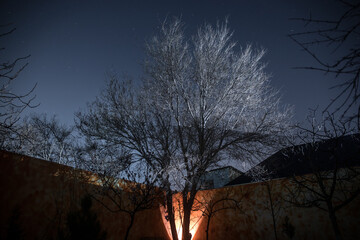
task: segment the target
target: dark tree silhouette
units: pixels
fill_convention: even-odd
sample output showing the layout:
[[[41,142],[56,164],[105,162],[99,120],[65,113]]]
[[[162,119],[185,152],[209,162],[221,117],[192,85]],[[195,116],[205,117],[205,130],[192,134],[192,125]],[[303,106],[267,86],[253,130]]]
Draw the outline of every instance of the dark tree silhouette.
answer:
[[[343,239],[337,219],[337,212],[356,199],[360,193],[360,172],[358,166],[360,159],[360,135],[354,132],[350,122],[335,121],[333,115],[328,114],[325,119],[318,124],[313,117],[309,118],[310,128],[299,128],[297,137],[301,144],[288,149],[287,155],[294,159],[301,161],[305,164],[309,174],[294,176],[291,179],[292,186],[287,188],[287,194],[284,199],[295,206],[307,208],[315,207],[328,213],[336,239]]]
[[[288,216],[285,216],[284,221],[282,225],[282,231],[289,239],[293,239],[293,238],[295,234],[295,228],[290,221],[290,220]]]
[[[90,195],[85,195],[81,201],[81,209],[74,211],[69,212],[67,216],[66,227],[67,227],[66,231],[59,233],[59,238],[66,240],[84,239],[95,240],[105,240],[107,234],[102,230],[99,222],[97,219],[97,214],[91,210],[92,204],[92,200]]]
[[[129,223],[124,236],[124,240],[128,239],[133,225],[136,218],[140,212],[151,209],[159,206],[160,200],[163,196],[163,192],[156,185],[157,179],[148,169],[136,164],[129,166],[129,161],[130,155],[126,152],[119,152],[112,148],[104,149],[94,143],[88,142],[80,155],[83,168],[96,173],[98,177],[94,183],[99,186],[90,192],[91,196],[106,209],[111,213],[125,213],[129,218]],[[119,178],[121,177],[127,178],[126,180]]]
[[[275,195],[273,190],[276,183],[272,180],[274,179],[273,172],[267,168],[264,167],[260,165],[256,165],[258,166],[255,166],[245,173],[248,176],[254,181],[252,182],[261,182],[261,186],[265,186],[268,198],[264,203],[266,208],[270,210],[273,225],[274,237],[277,240],[278,238],[277,225],[277,221],[282,212],[283,208],[283,204],[282,201],[281,196],[277,195]]]
[[[339,88],[339,92],[326,108],[323,112],[328,111],[330,106],[336,106],[335,112],[339,112],[343,108],[342,115],[343,116],[350,112],[349,118],[358,118],[358,123],[360,127],[359,113],[360,115],[360,87],[359,83],[360,73],[360,46],[359,42],[360,34],[360,3],[357,1],[352,1],[338,0],[343,5],[338,7],[343,9],[340,17],[334,20],[330,19],[321,20],[312,17],[306,18],[292,18],[295,20],[304,22],[308,30],[301,32],[292,33],[288,36],[316,60],[317,65],[301,67],[299,68],[320,71],[326,73],[334,74],[338,79],[338,83],[332,88]],[[317,51],[320,47],[324,47],[328,49],[328,56],[323,56]],[[350,111],[351,107],[357,109],[357,114],[353,115]]]
[[[214,189],[210,191],[203,191],[200,196],[196,198],[196,203],[194,204],[195,210],[200,210],[203,216],[207,218],[206,227],[206,240],[210,239],[209,238],[209,234],[211,219],[213,219],[218,213],[226,210],[230,210],[234,211],[238,210],[242,213],[244,212],[241,206],[241,203],[243,196],[248,193],[243,193],[237,196],[231,187],[227,187],[219,190]]]
[[[29,59],[30,55],[16,58],[13,60],[0,60],[0,147],[2,147],[4,140],[12,134],[17,132],[16,125],[20,118],[20,114],[27,108],[32,108],[38,106],[33,104],[35,97],[33,94],[36,85],[31,89],[27,92],[22,94],[14,93],[11,88],[13,82],[18,76],[25,68],[28,64],[26,61]],[[12,28],[10,23],[5,25],[0,25],[0,40],[5,38],[16,30],[16,28]],[[0,53],[5,50],[5,47],[0,47]]]
[[[24,233],[21,224],[20,219],[21,211],[20,213],[20,208],[21,207],[17,206],[13,208],[12,213],[8,221],[7,235],[6,239],[9,240],[20,240],[24,239]]]
[[[17,137],[4,140],[4,146],[6,150],[11,151],[30,156],[66,165],[76,166],[76,157],[75,138],[73,132],[73,127],[69,127],[60,123],[56,116],[49,117],[45,114],[32,114],[29,116],[24,117],[22,121],[17,124]]]

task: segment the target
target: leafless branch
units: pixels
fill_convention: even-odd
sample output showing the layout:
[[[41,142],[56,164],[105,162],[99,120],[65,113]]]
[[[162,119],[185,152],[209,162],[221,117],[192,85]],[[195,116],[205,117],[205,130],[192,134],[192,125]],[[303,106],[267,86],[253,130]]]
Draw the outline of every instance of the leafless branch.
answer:
[[[359,100],[360,96],[360,87],[359,83],[360,73],[360,51],[358,42],[360,31],[360,4],[355,1],[339,1],[343,6],[344,10],[341,16],[335,20],[323,20],[315,19],[311,16],[308,18],[292,18],[291,20],[304,22],[305,26],[312,29],[306,31],[289,34],[290,38],[314,59],[316,60],[318,66],[299,67],[302,69],[314,70],[333,74],[339,78],[339,83],[335,86],[341,90],[337,95],[324,110],[324,112],[328,111],[331,106],[337,106],[334,112],[339,112],[343,110],[342,114],[343,118],[349,112],[352,107],[356,107],[357,115],[351,115],[350,118],[359,118],[360,110]],[[331,58],[330,54],[337,52],[343,54],[332,62],[329,62],[316,50],[320,45],[329,48],[329,58]]]
[[[308,208],[315,207],[328,213],[335,235],[337,239],[342,239],[342,235],[339,228],[336,216],[337,211],[348,205],[360,195],[360,172],[358,168],[360,145],[360,137],[356,127],[354,127],[353,121],[335,120],[334,115],[326,113],[319,122],[314,113],[308,117],[309,122],[309,126],[305,127],[298,126],[298,142],[290,149],[292,158],[299,158],[303,163],[310,168],[310,173],[303,175],[291,177],[291,185],[287,187],[287,196],[285,200],[295,206]],[[298,145],[300,141],[301,145]]]
[[[248,161],[248,156],[261,155],[260,149],[277,149],[290,125],[291,107],[281,106],[278,92],[271,88],[268,75],[264,71],[265,65],[261,61],[265,50],[254,50],[250,45],[243,49],[237,46],[232,40],[232,34],[226,24],[218,24],[214,27],[208,24],[199,29],[196,35],[189,38],[185,35],[182,22],[176,18],[172,23],[165,22],[158,33],[147,44],[146,76],[139,87],[135,88],[132,82],[111,76],[107,86],[102,95],[88,107],[87,112],[78,112],[76,121],[80,132],[94,141],[131,152],[131,162],[142,162],[155,171],[169,195],[176,191],[181,192],[183,197],[184,222],[183,235],[185,240],[188,235],[190,212],[200,185],[200,180],[207,170],[224,164],[225,160],[232,159],[235,164],[239,164],[243,161]],[[172,229],[173,239],[177,240],[176,230]],[[173,209],[170,204],[167,209]]]
[[[33,95],[36,85],[26,93],[22,94],[12,92],[11,85],[12,87],[13,82],[23,70],[27,67],[28,63],[22,63],[28,59],[29,59],[30,55],[26,56],[17,58],[11,62],[0,62],[0,137],[0,147],[4,148],[4,141],[12,135],[17,133],[16,124],[20,119],[21,113],[27,108],[33,108],[39,106],[33,103],[36,96],[37,95]],[[0,38],[6,37],[15,31],[15,28],[12,29],[4,33],[0,33]],[[0,29],[5,28],[10,26],[11,24],[1,25]],[[2,51],[6,48],[0,48]]]

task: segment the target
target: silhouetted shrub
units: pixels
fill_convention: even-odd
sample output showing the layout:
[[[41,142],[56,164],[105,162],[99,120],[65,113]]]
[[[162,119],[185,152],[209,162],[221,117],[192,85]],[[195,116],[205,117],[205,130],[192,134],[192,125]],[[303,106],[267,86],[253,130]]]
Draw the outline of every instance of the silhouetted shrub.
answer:
[[[12,213],[8,221],[7,236],[7,238],[5,239],[18,240],[24,239],[23,235],[24,237],[23,231],[20,224],[20,211],[19,207],[15,207],[12,211]]]
[[[294,239],[293,238],[295,234],[295,227],[290,223],[289,218],[290,217],[286,216],[284,222],[282,226],[284,228],[282,229],[284,234],[290,239]]]
[[[99,222],[97,218],[97,214],[91,210],[92,202],[91,196],[87,195],[81,200],[81,209],[76,211],[72,211],[68,213],[66,221],[66,231],[59,231],[58,236],[59,240],[72,240],[79,239],[98,240],[102,240],[106,239],[106,232],[102,230]]]

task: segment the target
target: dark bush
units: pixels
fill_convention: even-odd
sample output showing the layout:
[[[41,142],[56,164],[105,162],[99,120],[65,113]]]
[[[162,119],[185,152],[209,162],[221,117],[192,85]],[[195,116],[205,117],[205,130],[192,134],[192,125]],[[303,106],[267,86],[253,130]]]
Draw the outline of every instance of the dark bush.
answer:
[[[87,195],[81,200],[81,209],[76,211],[72,211],[68,213],[66,221],[66,226],[67,228],[65,232],[59,232],[59,239],[73,240],[77,239],[100,240],[105,240],[107,235],[105,231],[102,231],[101,226],[97,218],[97,214],[91,210],[92,202],[91,196]]]

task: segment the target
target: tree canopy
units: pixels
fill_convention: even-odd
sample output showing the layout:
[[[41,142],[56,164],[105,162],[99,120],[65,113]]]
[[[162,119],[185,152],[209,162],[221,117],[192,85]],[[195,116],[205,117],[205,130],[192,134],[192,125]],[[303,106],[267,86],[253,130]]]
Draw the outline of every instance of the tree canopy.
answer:
[[[191,209],[203,175],[208,170],[225,163],[226,159],[233,159],[238,163],[249,161],[252,157],[264,153],[267,148],[278,147],[290,125],[291,107],[281,107],[279,93],[270,86],[269,75],[264,72],[265,65],[261,61],[265,50],[254,50],[251,45],[241,49],[232,38],[232,34],[226,24],[218,23],[215,27],[207,24],[200,28],[194,36],[187,38],[184,29],[184,25],[180,20],[176,19],[170,23],[164,22],[159,31],[146,45],[147,57],[145,64],[145,76],[138,85],[128,80],[120,79],[113,75],[109,79],[107,87],[95,101],[88,105],[87,111],[77,113],[77,125],[81,133],[85,135],[90,142],[95,142],[104,148],[113,148],[131,158],[131,162],[143,162],[157,173],[159,181],[170,197],[176,189],[183,194],[183,239],[187,239],[189,231],[189,221]],[[173,222],[171,198],[167,196],[167,207],[171,226]],[[177,239],[176,229],[172,228],[173,239]]]

